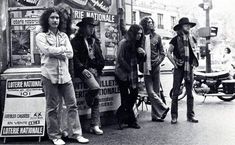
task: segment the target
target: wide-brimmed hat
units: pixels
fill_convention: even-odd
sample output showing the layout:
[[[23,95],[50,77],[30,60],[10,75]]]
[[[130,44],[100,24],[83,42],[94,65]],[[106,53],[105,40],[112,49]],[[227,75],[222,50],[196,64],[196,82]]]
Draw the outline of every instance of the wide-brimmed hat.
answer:
[[[185,24],[189,24],[191,27],[191,28],[195,26],[196,24],[197,23],[189,22],[189,19],[186,17],[182,17],[184,18],[181,18],[176,26],[174,26],[173,30],[176,31],[177,31],[182,28],[180,27]]]
[[[83,20],[79,22],[75,25],[79,27],[86,25],[90,25],[97,26],[98,24],[99,23],[95,21],[94,18],[90,17],[86,17],[82,19]]]

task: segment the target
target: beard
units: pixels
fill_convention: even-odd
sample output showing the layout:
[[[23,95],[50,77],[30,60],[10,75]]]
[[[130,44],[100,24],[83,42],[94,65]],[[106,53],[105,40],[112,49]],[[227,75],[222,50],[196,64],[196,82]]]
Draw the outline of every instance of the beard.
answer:
[[[183,30],[184,35],[185,34],[189,34],[189,31],[185,30]]]
[[[184,30],[183,28],[183,33],[185,34],[189,34],[189,31],[188,30]]]

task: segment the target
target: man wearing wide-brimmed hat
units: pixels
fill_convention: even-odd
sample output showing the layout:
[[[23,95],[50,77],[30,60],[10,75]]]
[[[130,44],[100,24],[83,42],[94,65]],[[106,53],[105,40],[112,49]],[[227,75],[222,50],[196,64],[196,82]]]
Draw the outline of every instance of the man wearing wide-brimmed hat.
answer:
[[[79,77],[88,87],[88,91],[85,96],[85,99],[88,106],[91,107],[91,126],[90,131],[95,134],[102,135],[103,131],[99,128],[100,124],[99,100],[99,96],[98,96],[100,88],[99,81],[100,83],[100,75],[102,74],[102,70],[104,67],[104,60],[101,49],[99,39],[96,37],[95,32],[95,27],[99,24],[91,17],[84,17],[81,22],[77,23],[77,25],[79,28],[78,32],[75,37],[71,40],[72,48],[73,46],[74,55],[73,59],[74,65],[74,75],[75,77]]]
[[[190,22],[188,18],[184,17],[179,20],[179,22],[173,29],[177,32],[177,36],[174,37],[170,42],[170,46],[167,53],[167,56],[174,66],[173,90],[172,98],[171,111],[171,115],[172,119],[170,123],[175,124],[177,123],[178,111],[178,97],[180,89],[180,86],[184,78],[185,82],[187,96],[187,120],[190,122],[194,123],[198,123],[198,120],[193,116],[195,116],[194,111],[194,99],[192,94],[193,74],[193,68],[194,66],[198,67],[198,61],[195,54],[194,54],[193,50],[195,47],[195,38],[193,38],[190,34],[190,29],[196,25],[196,23]]]

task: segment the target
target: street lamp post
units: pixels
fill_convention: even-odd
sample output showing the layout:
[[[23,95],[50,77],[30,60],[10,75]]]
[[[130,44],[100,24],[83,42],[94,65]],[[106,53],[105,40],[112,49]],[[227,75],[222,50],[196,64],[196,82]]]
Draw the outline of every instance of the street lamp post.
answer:
[[[210,36],[206,37],[206,72],[209,73],[212,71],[211,66],[211,56],[209,46],[210,40]],[[206,11],[206,27],[210,27],[209,10],[210,11],[208,8]]]
[[[209,13],[211,8],[212,10],[212,1],[210,0],[203,0],[203,3],[198,5],[202,8],[204,8],[202,9],[206,11],[206,27],[208,27],[209,29],[210,25],[210,18]],[[209,73],[212,71],[211,66],[211,58],[209,46],[210,40],[210,36],[207,36],[206,39],[206,72]]]

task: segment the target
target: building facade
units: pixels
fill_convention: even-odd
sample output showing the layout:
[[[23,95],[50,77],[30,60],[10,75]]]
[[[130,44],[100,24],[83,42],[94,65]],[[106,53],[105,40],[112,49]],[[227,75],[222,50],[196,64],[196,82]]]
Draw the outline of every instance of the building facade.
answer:
[[[159,4],[156,0],[152,0],[148,3],[145,2],[147,1],[139,0],[133,0],[133,10],[132,15],[133,23],[139,23],[141,19],[145,16],[151,16],[153,19],[155,23],[155,28],[157,33],[162,36],[163,40],[167,40],[171,38],[175,35],[175,31],[174,33],[173,28],[177,23],[179,18],[179,12],[178,7],[165,4],[159,2]]]

